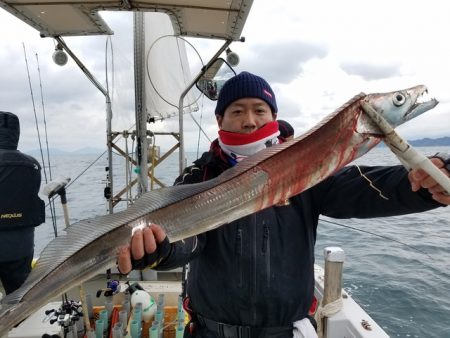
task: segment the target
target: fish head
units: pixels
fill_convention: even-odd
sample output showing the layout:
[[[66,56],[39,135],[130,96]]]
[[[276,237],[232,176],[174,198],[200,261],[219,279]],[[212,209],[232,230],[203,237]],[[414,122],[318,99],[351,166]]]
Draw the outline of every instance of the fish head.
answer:
[[[427,111],[435,107],[439,102],[434,98],[428,98],[428,90],[426,86],[421,85],[420,85],[406,89],[387,93],[382,93],[368,94],[365,99],[378,113],[382,115],[385,120],[394,128]]]

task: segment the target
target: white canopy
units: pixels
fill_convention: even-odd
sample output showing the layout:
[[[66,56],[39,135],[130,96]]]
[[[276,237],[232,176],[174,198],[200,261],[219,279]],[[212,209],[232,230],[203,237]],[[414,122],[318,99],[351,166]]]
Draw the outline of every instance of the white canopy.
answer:
[[[100,15],[98,11],[152,11],[168,13],[174,28],[175,34],[183,36],[212,38],[238,40],[251,7],[253,0],[167,0],[163,1],[141,0],[70,0],[66,1],[54,0],[0,0],[0,6],[9,12],[38,30],[43,37],[112,34],[113,33]]]

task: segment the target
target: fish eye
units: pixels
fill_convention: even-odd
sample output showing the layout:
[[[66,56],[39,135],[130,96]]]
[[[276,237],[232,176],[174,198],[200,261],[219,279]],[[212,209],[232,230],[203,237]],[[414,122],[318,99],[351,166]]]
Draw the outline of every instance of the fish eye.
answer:
[[[400,106],[404,104],[406,100],[405,95],[399,92],[396,92],[393,96],[393,102],[395,106]]]

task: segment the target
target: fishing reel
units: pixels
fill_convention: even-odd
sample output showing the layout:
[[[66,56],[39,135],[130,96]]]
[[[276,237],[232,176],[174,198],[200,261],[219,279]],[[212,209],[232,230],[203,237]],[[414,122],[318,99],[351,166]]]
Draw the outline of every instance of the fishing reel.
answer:
[[[105,297],[110,297],[120,292],[120,282],[117,280],[108,280],[107,283],[107,285],[105,289],[101,289],[97,290],[96,297],[99,298],[102,294],[103,293]]]
[[[83,315],[81,302],[76,302],[72,300],[68,301],[63,302],[63,303],[59,309],[54,309],[46,310],[44,315],[48,316],[43,321],[49,320],[50,324],[56,323],[60,326],[66,329],[67,328],[79,320]]]

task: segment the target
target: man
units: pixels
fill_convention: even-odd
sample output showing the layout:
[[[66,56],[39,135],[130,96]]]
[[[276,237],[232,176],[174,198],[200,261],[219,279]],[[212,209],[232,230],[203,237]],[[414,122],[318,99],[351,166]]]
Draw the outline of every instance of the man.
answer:
[[[33,158],[20,152],[17,148],[20,134],[19,118],[12,113],[0,111],[0,279],[7,295],[22,285],[30,272],[34,251],[34,227],[39,225],[45,221],[45,205],[38,195],[41,181],[40,164]]]
[[[162,270],[190,263],[187,285],[188,306],[192,311],[195,327],[191,334],[196,337],[293,337],[293,332],[301,337],[314,337],[315,333],[307,317],[309,308],[312,302],[314,283],[314,247],[319,214],[340,218],[389,216],[423,211],[450,204],[450,198],[436,182],[423,172],[415,170],[409,173],[401,166],[387,167],[360,167],[365,176],[371,178],[390,198],[389,204],[373,190],[355,167],[347,167],[308,190],[289,199],[286,204],[274,206],[197,236],[170,244],[161,226],[153,225],[135,233],[131,241],[131,247],[120,248],[118,262],[119,270],[126,274],[133,268],[149,266]],[[215,112],[220,136],[211,144],[211,148],[176,180],[176,184],[189,184],[208,180],[218,176],[244,158],[278,142],[277,107],[274,92],[265,80],[246,71],[227,81],[220,92]],[[433,163],[448,175],[450,159],[446,155],[443,159],[433,158]]]

